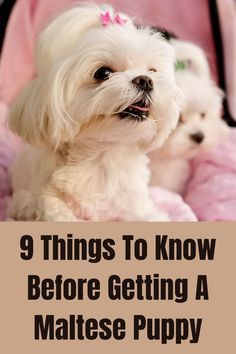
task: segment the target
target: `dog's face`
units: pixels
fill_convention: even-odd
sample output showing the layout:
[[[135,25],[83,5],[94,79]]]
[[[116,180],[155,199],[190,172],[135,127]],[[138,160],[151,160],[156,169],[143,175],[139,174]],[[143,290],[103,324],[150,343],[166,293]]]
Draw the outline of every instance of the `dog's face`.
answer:
[[[75,119],[80,121],[80,134],[92,137],[97,137],[102,141],[117,141],[129,143],[140,142],[146,144],[155,140],[157,133],[160,143],[176,125],[178,92],[175,86],[172,68],[173,62],[172,54],[169,47],[157,36],[146,30],[137,30],[133,27],[126,28],[118,26],[114,26],[106,29],[100,29],[88,35],[78,46],[78,53],[75,57],[76,65],[72,65],[70,75],[76,79],[77,90],[69,108],[69,114]],[[94,38],[100,39],[94,43]]]
[[[104,142],[118,142],[132,144],[138,144],[146,149],[162,145],[170,133],[176,126],[179,114],[180,93],[175,84],[174,67],[174,56],[172,48],[163,40],[159,34],[153,33],[148,29],[137,29],[129,19],[124,25],[112,24],[104,26],[100,23],[99,12],[93,8],[77,8],[56,20],[45,31],[41,37],[38,49],[38,78],[23,92],[12,111],[11,125],[14,131],[21,135],[32,144],[49,144],[54,147],[67,142],[71,142],[81,139],[93,139]],[[87,19],[90,24],[86,28],[86,20],[82,29],[73,28],[73,32],[70,36],[62,24],[69,21],[75,22],[75,16]],[[48,55],[50,43],[57,46],[61,44],[63,50],[54,49]],[[56,29],[60,23],[62,29],[60,34]],[[78,35],[74,36],[77,29]]]
[[[216,146],[225,140],[229,132],[229,129],[226,124],[221,118],[222,102],[223,95],[222,91],[218,88],[210,81],[208,79],[204,80],[188,73],[186,73],[186,77],[181,73],[181,78],[178,80],[185,97],[185,104],[181,113],[178,125],[176,129],[163,147],[163,151],[170,156],[177,157],[191,158],[202,150]]]

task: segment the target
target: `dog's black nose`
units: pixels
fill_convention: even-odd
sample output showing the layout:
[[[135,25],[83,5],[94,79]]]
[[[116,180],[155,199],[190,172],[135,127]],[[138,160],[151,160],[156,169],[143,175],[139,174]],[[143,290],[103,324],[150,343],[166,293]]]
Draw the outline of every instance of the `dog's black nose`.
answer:
[[[149,91],[153,90],[153,81],[150,77],[142,75],[133,79],[132,82],[135,85],[140,89],[144,91]]]
[[[203,142],[204,138],[204,134],[200,131],[194,134],[190,135],[191,141],[192,139],[195,143],[200,144]]]

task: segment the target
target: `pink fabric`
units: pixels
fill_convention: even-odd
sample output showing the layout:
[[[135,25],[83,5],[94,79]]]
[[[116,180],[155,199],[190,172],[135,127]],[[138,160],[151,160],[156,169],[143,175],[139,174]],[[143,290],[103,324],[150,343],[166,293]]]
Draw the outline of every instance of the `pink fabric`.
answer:
[[[236,130],[232,130],[230,138],[226,143],[213,150],[198,157],[192,163],[192,177],[188,185],[187,192],[185,198],[186,201],[191,207],[197,216],[199,220],[206,221],[236,221]]]
[[[180,195],[170,192],[161,188],[155,187],[151,187],[151,195],[154,202],[157,207],[168,215],[170,216],[171,221],[177,221],[175,222],[184,221],[186,222],[191,221],[197,221],[197,219],[195,215],[189,206],[185,203]]]
[[[235,0],[217,0],[220,16],[220,21],[222,30],[222,34],[224,50],[224,55],[226,74],[227,96],[228,101],[229,105],[229,109],[232,117],[236,120],[236,98],[235,100],[236,92],[236,70],[234,69],[236,61],[236,4]]]

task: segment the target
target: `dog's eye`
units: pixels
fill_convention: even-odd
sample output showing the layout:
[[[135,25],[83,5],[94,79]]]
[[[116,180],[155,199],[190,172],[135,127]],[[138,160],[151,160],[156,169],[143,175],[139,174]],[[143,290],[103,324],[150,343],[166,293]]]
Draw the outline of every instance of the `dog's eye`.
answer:
[[[206,113],[204,112],[201,113],[201,118],[204,119],[206,115]]]
[[[110,74],[113,72],[111,68],[107,67],[102,67],[98,69],[97,69],[94,75],[94,77],[95,79],[100,81],[104,81],[108,79],[109,79]]]
[[[149,72],[157,72],[157,70],[153,68],[151,68],[150,67]]]

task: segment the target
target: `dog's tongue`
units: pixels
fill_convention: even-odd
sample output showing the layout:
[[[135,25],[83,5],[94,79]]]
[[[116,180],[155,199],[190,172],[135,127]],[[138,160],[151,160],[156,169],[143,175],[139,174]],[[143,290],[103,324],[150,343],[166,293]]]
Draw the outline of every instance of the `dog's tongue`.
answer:
[[[150,108],[148,107],[142,107],[134,105],[129,106],[133,109],[138,110],[144,112],[148,112]]]

